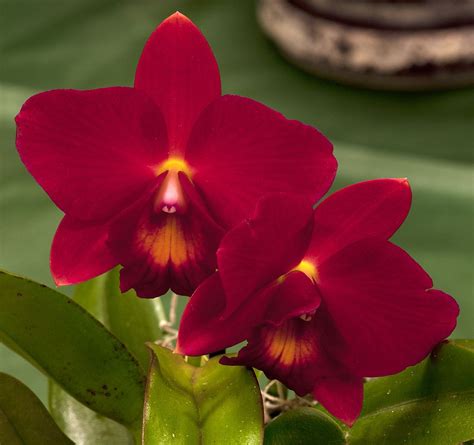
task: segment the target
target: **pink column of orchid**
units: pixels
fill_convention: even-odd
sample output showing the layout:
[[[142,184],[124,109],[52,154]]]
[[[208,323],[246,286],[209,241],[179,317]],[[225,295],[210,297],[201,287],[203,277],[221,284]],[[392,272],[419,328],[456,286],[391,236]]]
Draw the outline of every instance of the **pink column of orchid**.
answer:
[[[121,291],[134,288],[141,297],[154,298],[170,290],[186,296],[194,292],[182,318],[177,351],[190,355],[205,354],[247,341],[236,357],[222,357],[223,364],[254,366],[302,395],[312,393],[330,412],[351,425],[360,413],[363,396],[363,378],[395,373],[421,360],[454,329],[459,308],[450,296],[432,288],[431,278],[409,255],[389,241],[408,213],[412,196],[406,180],[385,179],[360,183],[337,192],[312,209],[333,183],[337,167],[330,142],[314,128],[292,120],[251,99],[222,94],[217,63],[205,38],[190,20],[177,12],[162,23],[147,41],[137,67],[134,87],[112,87],[86,91],[56,90],[35,95],[26,102],[17,117],[17,147],[25,166],[65,215],[56,232],[51,251],[51,272],[58,286],[89,280],[121,264]]]

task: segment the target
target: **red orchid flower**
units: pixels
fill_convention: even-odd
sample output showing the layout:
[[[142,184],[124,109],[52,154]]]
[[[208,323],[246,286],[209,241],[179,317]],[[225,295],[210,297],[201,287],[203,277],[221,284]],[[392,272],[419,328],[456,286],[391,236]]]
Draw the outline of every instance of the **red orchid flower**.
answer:
[[[32,97],[25,103],[17,117],[17,145],[21,158],[29,171],[65,215],[56,232],[51,251],[51,270],[57,285],[73,284],[101,274],[119,264],[123,266],[121,277],[122,292],[134,287],[141,297],[153,297],[163,294],[170,288],[177,293],[189,295],[201,281],[216,270],[215,251],[224,232],[250,214],[260,197],[269,192],[294,192],[313,200],[320,198],[332,184],[337,166],[330,142],[315,129],[296,121],[287,120],[280,114],[255,101],[243,97],[222,95],[218,67],[208,43],[192,22],[179,12],[162,22],[146,43],[137,68],[134,88],[114,87],[87,91],[67,90],[48,91]]]
[[[220,362],[231,365],[247,365],[263,370],[269,378],[280,380],[301,396],[310,393],[335,415],[351,426],[360,413],[363,396],[363,378],[396,373],[426,357],[435,345],[448,336],[455,328],[458,309],[455,300],[441,291],[432,289],[432,279],[408,254],[388,240],[406,218],[411,202],[411,192],[407,180],[382,179],[359,183],[338,191],[326,199],[314,210],[302,199],[280,194],[264,198],[258,205],[253,218],[238,225],[223,238],[217,253],[219,270],[199,286],[186,308],[181,321],[177,350],[188,355],[198,355],[220,350],[247,339],[248,343],[235,358],[223,357]]]

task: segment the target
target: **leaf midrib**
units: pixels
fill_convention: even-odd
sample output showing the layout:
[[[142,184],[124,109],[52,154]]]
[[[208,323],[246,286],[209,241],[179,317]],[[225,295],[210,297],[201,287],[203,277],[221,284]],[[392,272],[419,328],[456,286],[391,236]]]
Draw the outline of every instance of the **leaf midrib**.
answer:
[[[197,418],[196,423],[198,430],[198,445],[203,445],[203,439],[202,432],[203,422],[201,418],[201,414],[197,397],[195,393],[195,384],[200,372],[199,372],[201,368],[196,368],[193,370],[190,381],[191,385],[191,396],[196,409]]]

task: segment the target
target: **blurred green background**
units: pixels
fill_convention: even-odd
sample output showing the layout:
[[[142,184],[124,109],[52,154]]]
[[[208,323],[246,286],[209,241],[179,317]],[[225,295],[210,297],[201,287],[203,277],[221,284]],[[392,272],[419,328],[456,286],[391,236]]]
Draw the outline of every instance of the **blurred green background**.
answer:
[[[435,285],[456,297],[462,308],[455,337],[474,337],[473,263],[474,255],[474,194],[473,189],[474,89],[420,94],[385,93],[354,89],[317,79],[286,63],[260,31],[255,18],[254,0],[0,0],[0,182],[0,267],[53,286],[48,267],[49,246],[61,215],[20,163],[15,148],[15,130],[13,119],[24,101],[35,92],[55,88],[76,88],[87,89],[115,85],[132,85],[135,66],[147,37],[162,20],[177,9],[189,16],[202,30],[213,48],[220,66],[224,92],[249,96],[279,110],[287,116],[316,126],[333,141],[340,168],[334,189],[361,180],[382,177],[409,177],[414,193],[413,208],[405,224],[396,236],[396,242],[409,251],[434,278]],[[0,345],[0,370],[12,374],[27,384],[45,400],[46,380],[30,365]]]

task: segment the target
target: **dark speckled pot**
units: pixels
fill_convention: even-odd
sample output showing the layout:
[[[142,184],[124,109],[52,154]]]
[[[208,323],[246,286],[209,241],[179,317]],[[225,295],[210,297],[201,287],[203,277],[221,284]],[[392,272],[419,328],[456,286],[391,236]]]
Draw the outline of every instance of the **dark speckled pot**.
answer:
[[[376,89],[421,90],[460,87],[474,84],[474,0],[258,0],[258,17],[264,31],[277,45],[285,56],[303,68],[317,75],[343,82]]]

